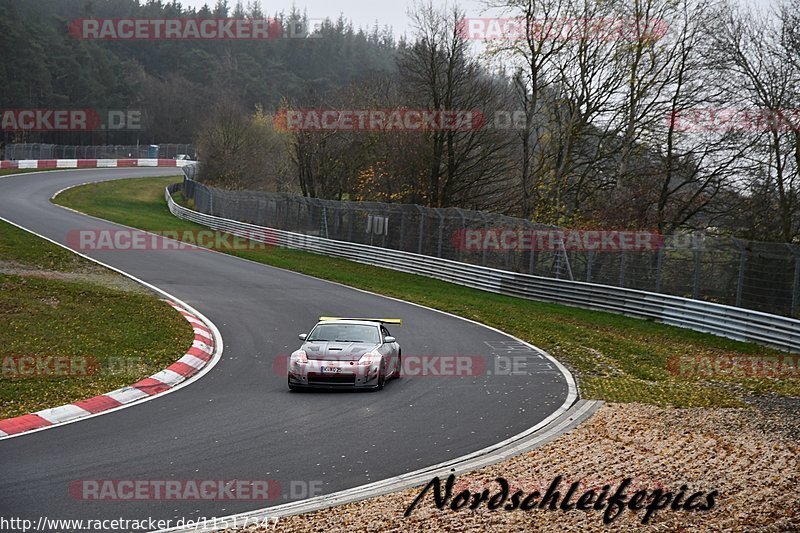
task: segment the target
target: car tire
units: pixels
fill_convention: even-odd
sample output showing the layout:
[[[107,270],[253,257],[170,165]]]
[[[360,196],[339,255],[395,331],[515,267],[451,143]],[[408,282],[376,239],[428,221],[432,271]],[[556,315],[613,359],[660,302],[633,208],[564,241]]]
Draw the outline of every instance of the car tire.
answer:
[[[383,367],[384,365],[382,360],[379,368],[378,381],[376,388],[377,391],[383,390],[386,380],[386,375],[385,370]]]
[[[302,391],[302,388],[292,384],[289,381],[288,386],[289,390],[292,392],[298,392]]]
[[[397,363],[396,368],[392,376],[393,379],[399,379],[401,375],[402,361],[402,352],[398,352]]]

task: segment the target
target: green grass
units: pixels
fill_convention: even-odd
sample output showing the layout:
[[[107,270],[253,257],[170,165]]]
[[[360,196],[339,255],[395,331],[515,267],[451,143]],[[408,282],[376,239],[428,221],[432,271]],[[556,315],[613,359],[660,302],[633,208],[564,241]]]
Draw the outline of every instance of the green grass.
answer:
[[[101,394],[132,383],[159,371],[181,357],[192,342],[192,330],[186,321],[167,304],[149,293],[125,291],[96,283],[87,273],[123,280],[122,276],[109,272],[57,246],[6,223],[0,221],[0,267],[18,269],[18,274],[0,274],[0,364],[0,419],[19,415]],[[35,374],[19,373],[21,358],[32,357],[44,362],[49,356],[70,358],[75,367],[56,376]]]
[[[75,254],[61,247],[52,244],[44,240],[3,221],[0,221],[0,260],[18,263],[27,267],[42,270],[52,270],[64,272],[74,272],[87,267],[89,263]]]
[[[10,175],[15,174],[22,174],[26,173],[39,172],[59,170],[65,170],[63,169],[49,168],[47,169],[0,169],[0,176]]]
[[[686,407],[693,406],[742,406],[742,394],[771,392],[796,396],[800,395],[800,379],[687,378],[670,371],[670,362],[680,357],[747,355],[758,357],[778,353],[767,348],[652,322],[617,315],[522,299],[472,289],[424,277],[295,250],[270,248],[261,250],[229,252],[241,257],[437,308],[496,327],[543,348],[569,366],[576,373],[582,397],[618,402],[638,402]],[[163,195],[164,188],[181,178],[155,178],[106,182],[69,190],[58,197],[56,202],[93,215],[147,230],[179,230],[196,229],[200,226],[177,219],[168,212]]]

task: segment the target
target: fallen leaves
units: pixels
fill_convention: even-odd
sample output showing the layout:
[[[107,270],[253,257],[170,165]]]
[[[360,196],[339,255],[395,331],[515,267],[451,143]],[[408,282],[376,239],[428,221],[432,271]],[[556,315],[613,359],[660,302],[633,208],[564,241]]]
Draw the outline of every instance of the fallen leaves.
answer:
[[[627,476],[635,479],[637,487],[677,491],[685,484],[691,491],[720,491],[715,507],[708,511],[676,511],[661,509],[651,519],[646,530],[661,531],[747,531],[757,528],[762,531],[787,531],[800,529],[800,511],[797,506],[796,485],[800,477],[799,446],[791,435],[765,426],[761,410],[705,408],[673,409],[633,403],[605,405],[589,420],[577,428],[540,448],[498,464],[457,477],[457,486],[475,490],[483,486],[497,490],[486,482],[502,476],[513,486],[535,491],[559,474],[570,480],[583,480],[588,487],[606,483],[615,484]],[[407,519],[401,514],[421,490],[416,488],[313,513],[279,519],[277,531],[595,531],[644,529],[640,522],[644,512],[626,510],[608,527],[602,523],[602,511],[490,511],[484,505],[476,510],[438,510],[427,497]],[[271,531],[252,527],[238,531]]]

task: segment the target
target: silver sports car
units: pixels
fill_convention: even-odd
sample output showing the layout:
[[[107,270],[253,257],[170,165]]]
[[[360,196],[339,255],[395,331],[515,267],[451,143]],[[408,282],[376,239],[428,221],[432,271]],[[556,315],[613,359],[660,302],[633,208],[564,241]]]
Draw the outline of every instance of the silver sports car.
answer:
[[[384,324],[402,325],[401,319],[352,318],[321,317],[310,333],[298,335],[304,342],[299,349],[291,354],[288,365],[288,385],[291,390],[310,388],[348,388],[381,390],[387,379],[400,377],[401,348]]]

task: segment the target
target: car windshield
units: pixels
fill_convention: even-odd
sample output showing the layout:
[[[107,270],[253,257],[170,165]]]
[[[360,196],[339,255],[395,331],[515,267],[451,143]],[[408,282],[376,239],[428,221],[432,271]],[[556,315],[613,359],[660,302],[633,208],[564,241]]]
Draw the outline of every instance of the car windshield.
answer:
[[[321,324],[316,327],[307,338],[307,341],[324,341],[347,342],[372,343],[379,343],[379,337],[378,328],[374,326],[350,324]]]

